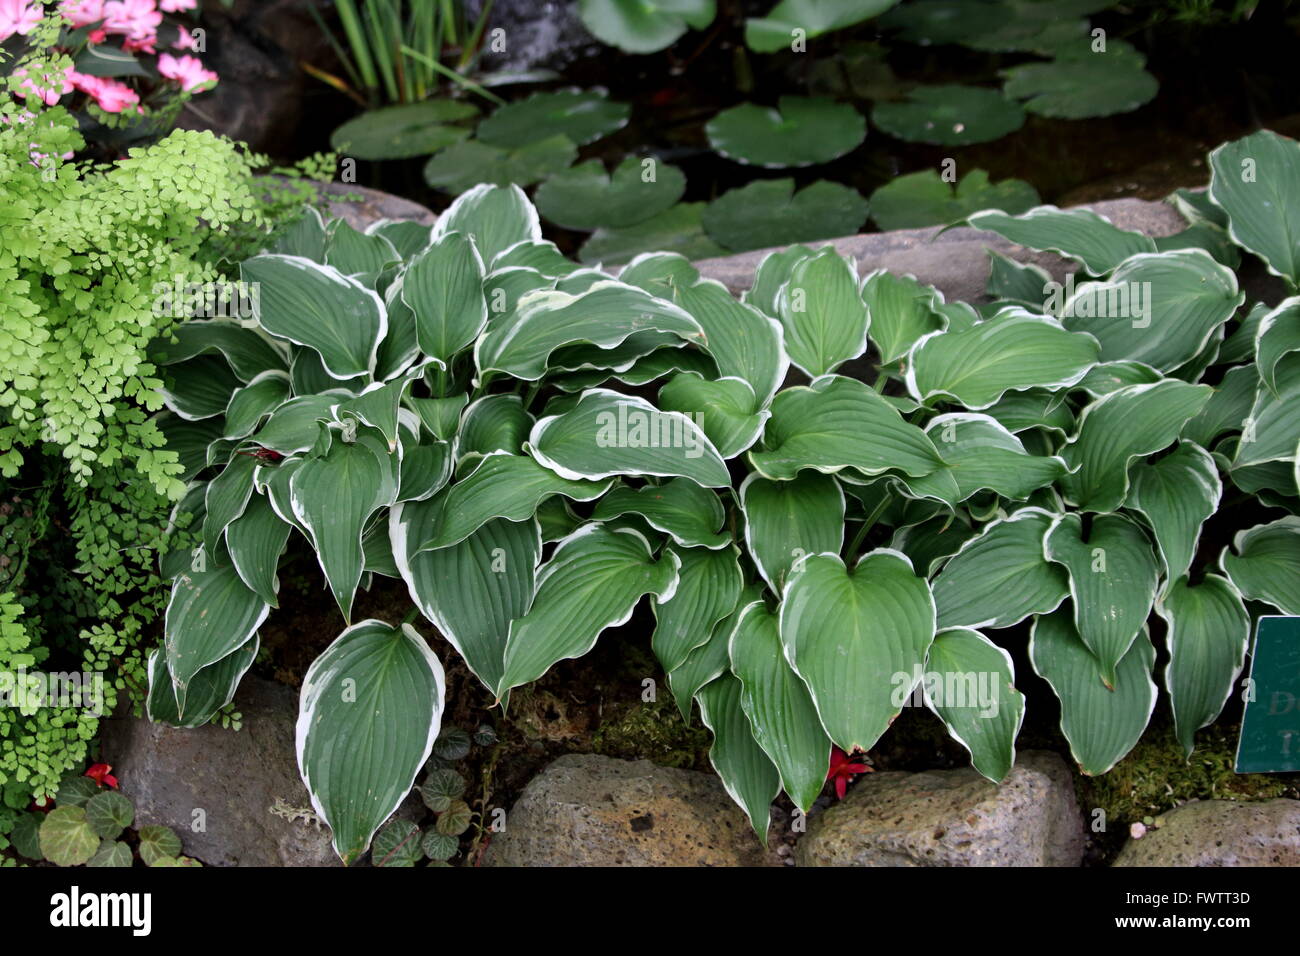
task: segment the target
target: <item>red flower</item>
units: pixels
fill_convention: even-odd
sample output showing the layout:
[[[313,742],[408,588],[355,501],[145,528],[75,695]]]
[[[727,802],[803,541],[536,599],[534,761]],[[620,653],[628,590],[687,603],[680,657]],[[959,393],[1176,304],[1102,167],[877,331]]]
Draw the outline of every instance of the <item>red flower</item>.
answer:
[[[837,798],[841,800],[845,797],[848,782],[854,777],[860,774],[873,772],[873,768],[865,763],[856,763],[841,749],[833,746],[830,765],[827,776],[827,780],[834,780]]]
[[[112,766],[107,764],[99,763],[92,766],[86,771],[85,776],[94,780],[101,786],[106,786],[113,789],[118,789],[118,782],[115,776],[111,775]]]

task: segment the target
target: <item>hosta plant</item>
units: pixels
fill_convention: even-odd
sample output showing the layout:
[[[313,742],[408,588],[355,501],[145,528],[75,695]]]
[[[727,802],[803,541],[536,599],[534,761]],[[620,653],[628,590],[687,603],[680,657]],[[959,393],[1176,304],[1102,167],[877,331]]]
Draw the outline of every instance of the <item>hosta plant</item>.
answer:
[[[617,277],[567,262],[539,237],[535,212],[516,188],[479,187],[460,198],[431,229],[383,222],[363,233],[309,216],[275,251],[244,262],[243,279],[260,284],[258,323],[188,322],[161,348],[171,379],[166,401],[187,423],[184,453],[202,549],[167,559],[175,578],[164,647],[152,658],[151,710],[156,719],[199,725],[228,700],[258,651],[258,629],[277,602],[276,568],[291,535],[310,542],[345,626],[303,682],[296,749],[303,778],[345,861],[356,860],[411,786],[439,732],[444,674],[421,629],[407,622],[354,619],[356,593],[377,575],[402,579],[414,605],[501,703],[562,660],[582,655],[645,601],[653,611],[653,647],[685,719],[695,703],[715,738],[710,760],[761,835],[780,790],[805,811],[822,791],[832,759],[871,750],[906,705],[928,707],[991,781],[1008,774],[1025,708],[1015,664],[1032,667],[1059,697],[1062,732],[1084,773],[1105,773],[1135,745],[1162,694],[1185,749],[1221,709],[1244,663],[1252,614],[1265,607],[1300,612],[1300,520],[1296,512],[1296,447],[1300,437],[1300,299],[1248,303],[1233,271],[1211,255],[1239,245],[1294,285],[1300,240],[1281,197],[1300,189],[1300,145],[1265,132],[1218,150],[1211,193],[1182,199],[1195,221],[1179,239],[1154,241],[1089,213],[1041,207],[1019,216],[980,212],[970,222],[1032,247],[1061,250],[1078,268],[1063,286],[1037,268],[995,258],[988,304],[953,303],[909,277],[859,270],[831,248],[794,247],[768,255],[739,299],[674,253],[639,256]],[[1223,547],[1201,530],[1227,500],[1240,532]],[[1243,160],[1254,158],[1260,181],[1242,182]]]

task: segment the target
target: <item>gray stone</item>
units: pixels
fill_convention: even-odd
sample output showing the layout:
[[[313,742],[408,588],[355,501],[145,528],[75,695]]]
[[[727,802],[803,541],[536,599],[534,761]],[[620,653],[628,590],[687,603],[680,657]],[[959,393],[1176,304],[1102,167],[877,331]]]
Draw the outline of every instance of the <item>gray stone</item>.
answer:
[[[809,819],[808,830],[796,846],[795,859],[802,866],[1079,866],[1083,851],[1083,827],[1069,770],[1059,756],[1046,752],[1029,751],[1018,755],[1015,766],[1001,786],[990,783],[971,768],[914,773],[886,772],[863,777],[840,803]]]
[[[529,782],[506,818],[505,831],[494,835],[483,859],[487,866],[746,866],[779,865],[775,834],[769,835],[769,851],[765,851],[743,814],[729,798],[716,775],[662,767],[645,760],[627,761],[593,755],[569,755],[559,758]]]
[[[340,865],[330,845],[329,827],[301,819],[286,819],[286,808],[309,812],[312,804],[297,772],[294,738],[298,694],[291,688],[250,676],[245,676],[235,702],[242,715],[242,729],[237,732],[210,726],[193,729],[174,729],[139,718],[109,719],[102,737],[103,760],[113,765],[123,792],[135,802],[137,822],[169,825],[181,836],[186,854],[212,866],[323,866]],[[202,809],[205,830],[196,833],[192,827],[198,809]]]
[[[362,230],[381,219],[396,220],[409,220],[430,226],[435,220],[435,214],[423,205],[385,192],[355,185],[332,182],[320,187],[325,194],[340,197],[329,201],[329,216],[345,219],[354,229]]]
[[[1150,827],[1141,839],[1129,839],[1113,865],[1122,867],[1141,866],[1227,867],[1250,866],[1290,867],[1300,866],[1300,801],[1279,798],[1260,802],[1237,802],[1221,800],[1192,801],[1166,813],[1157,820],[1159,827]]]

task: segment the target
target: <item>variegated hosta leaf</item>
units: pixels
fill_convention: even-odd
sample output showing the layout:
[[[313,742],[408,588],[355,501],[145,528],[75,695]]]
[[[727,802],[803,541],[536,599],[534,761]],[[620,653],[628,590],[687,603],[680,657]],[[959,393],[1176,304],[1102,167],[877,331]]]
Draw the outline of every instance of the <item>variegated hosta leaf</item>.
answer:
[[[807,468],[830,474],[850,467],[870,477],[894,469],[913,476],[926,475],[944,466],[942,458],[922,430],[904,421],[897,410],[885,399],[859,381],[830,374],[808,385],[785,389],[775,398],[760,450],[750,450],[749,457],[757,472],[774,480],[788,480]]]
[[[1255,344],[1256,363],[1262,381],[1277,395],[1283,390],[1277,378],[1277,365],[1287,355],[1300,350],[1300,296],[1285,299],[1278,307],[1268,312],[1260,321]]]
[[[1136,254],[1156,251],[1153,240],[1140,233],[1120,229],[1101,216],[1084,209],[1062,210],[1052,206],[1039,206],[1017,217],[995,210],[989,210],[973,214],[967,221],[973,228],[993,231],[1014,243],[1034,249],[1054,251],[1080,262],[1090,274],[1099,276],[1109,272],[1126,259]]]
[[[1228,214],[1228,233],[1233,241],[1262,258],[1271,272],[1286,279],[1294,286],[1300,282],[1300,213],[1292,198],[1300,188],[1300,143],[1267,130],[1262,130],[1249,136],[1222,145],[1210,153],[1211,176],[1210,197]]]
[[[1030,507],[1021,509],[1008,517],[990,522],[978,536],[967,541],[933,579],[933,591],[940,627],[997,628],[1009,627],[1034,614],[1044,614],[1056,609],[1069,594],[1069,579],[1064,569],[1048,561],[1044,554],[1044,538],[1055,516],[1040,508]]]
[[[807,687],[786,660],[778,626],[778,615],[770,612],[761,600],[744,607],[729,640],[729,653],[732,671],[741,683],[740,701],[756,741],[778,769],[783,787],[794,803],[806,813],[820,794],[827,776],[831,746]]]
[[[598,479],[616,476],[686,477],[708,488],[730,486],[730,476],[725,463],[700,426],[682,413],[661,411],[642,398],[623,395],[603,388],[585,391],[575,406],[566,412],[539,420],[533,428],[525,449],[544,466],[569,479]]]
[[[411,381],[407,378],[399,378],[385,383],[373,383],[361,391],[356,397],[341,404],[336,413],[339,420],[353,419],[378,431],[385,437],[389,452],[396,451],[400,401]]]
[[[484,457],[471,473],[453,484],[427,505],[437,512],[426,538],[416,543],[419,550],[429,550],[451,546],[465,539],[489,521],[498,518],[522,522],[532,517],[542,501],[554,495],[561,495],[579,501],[588,501],[598,497],[608,489],[611,482],[572,480],[562,477],[526,456],[492,452]]]
[[[268,499],[260,494],[253,497],[241,516],[227,527],[227,543],[232,561],[241,579],[269,606],[278,607],[278,580],[276,572],[292,526],[277,515]]]
[[[423,427],[436,438],[442,441],[449,441],[456,437],[462,414],[466,407],[469,397],[466,393],[442,398],[420,398],[408,397],[407,404],[417,414]],[[507,395],[499,397],[515,399],[518,404],[518,396]]]
[[[941,513],[924,520],[897,528],[889,545],[890,548],[906,554],[918,571],[930,577],[943,562],[955,554],[975,533],[967,521],[956,515]]]
[[[1098,398],[1124,387],[1132,385],[1147,385],[1156,383],[1165,377],[1162,373],[1148,365],[1136,361],[1118,360],[1103,362],[1092,368],[1076,385],[1075,389],[1086,393],[1093,398]]]
[[[674,284],[672,298],[698,322],[705,335],[705,349],[714,357],[720,377],[738,377],[750,385],[755,397],[755,405],[745,411],[756,412],[767,404],[785,379],[790,364],[785,349],[781,324],[749,304],[738,302],[722,284],[714,280],[702,279],[689,284]]]
[[[166,407],[176,415],[187,421],[201,421],[222,415],[243,385],[224,358],[219,355],[200,355],[168,368],[160,392]]]
[[[780,595],[791,567],[802,556],[826,552],[838,553],[843,546],[844,532],[845,496],[835,478],[814,472],[803,472],[790,481],[773,481],[751,473],[739,488],[740,505],[745,517],[745,543],[750,556],[773,592]]]
[[[921,676],[926,654],[935,633],[935,603],[926,580],[917,576],[906,557],[886,549],[865,554],[851,572],[835,554],[810,555],[794,565],[785,589],[780,612],[780,633],[789,661],[810,689],[822,722],[831,739],[846,752],[870,749],[899,713]]]
[[[1064,566],[1069,574],[1075,628],[1083,643],[1097,660],[1100,676],[1107,687],[1114,688],[1117,667],[1144,626],[1154,601],[1159,569],[1145,534],[1134,522],[1119,514],[1096,515],[1085,538],[1082,515],[1073,512],[1058,517],[1043,540],[1045,557]]]
[[[771,413],[766,408],[756,412],[751,411],[757,404],[752,388],[745,380],[734,377],[710,380],[695,371],[675,375],[660,391],[658,401],[663,410],[682,412],[696,420],[724,459],[730,459],[749,449],[759,438]]]
[[[1237,591],[1227,579],[1210,573],[1196,586],[1183,579],[1177,581],[1157,603],[1156,609],[1168,626],[1166,644],[1171,658],[1164,674],[1174,716],[1176,733],[1187,758],[1193,753],[1195,732],[1213,722],[1219,715],[1242,669],[1250,638],[1250,617]]]
[[[1157,452],[1175,441],[1187,421],[1197,414],[1209,399],[1211,388],[1166,379],[1150,385],[1128,386],[1107,394],[1085,408],[1079,420],[1078,431],[1062,449],[1060,454],[1072,471],[1059,482],[1067,501],[1084,511],[1109,512],[1121,506],[1128,492],[1128,468],[1135,458]]]
[[[1294,456],[1296,445],[1300,438],[1300,355],[1293,355],[1283,360],[1275,371],[1277,388],[1276,393],[1264,384],[1258,389],[1250,411],[1242,426],[1242,433],[1232,468],[1237,469],[1277,462],[1289,463]]]
[[[723,674],[702,687],[698,694],[703,722],[712,731],[714,738],[709,754],[710,761],[730,796],[746,813],[755,832],[766,847],[770,818],[770,806],[782,787],[779,772],[755,739],[752,728],[741,704],[741,681],[729,674]]]
[[[368,848],[374,834],[408,794],[438,735],[444,706],[445,688],[443,669],[424,640],[409,624],[397,629],[374,619],[348,627],[312,664],[304,678],[300,696],[296,736],[297,764],[317,814],[332,828],[334,849],[346,865],[355,862]]]
[[[253,493],[254,475],[258,460],[250,455],[236,454],[219,474],[208,483],[205,495],[205,514],[203,522],[203,541],[210,552],[215,549],[229,524],[243,513]]]
[[[1119,665],[1113,691],[1102,682],[1097,662],[1080,639],[1065,610],[1038,617],[1034,624],[1029,645],[1030,658],[1035,671],[1050,684],[1061,705],[1061,729],[1070,745],[1072,756],[1084,774],[1095,777],[1108,771],[1131,750],[1145,730],[1156,701],[1157,689],[1152,676],[1156,652],[1144,627]]]
[[[1182,432],[1182,437],[1209,449],[1213,448],[1217,439],[1228,432],[1240,431],[1253,406],[1259,384],[1259,378],[1256,365],[1236,366],[1228,370],[1210,398],[1199,413],[1188,421]]]
[[[765,254],[756,267],[750,288],[741,294],[742,301],[768,316],[776,316],[778,312],[778,296],[781,288],[789,279],[795,266],[816,253],[807,245],[795,244]]]
[[[678,584],[680,561],[670,549],[656,562],[647,541],[636,531],[609,528],[592,522],[562,541],[538,574],[536,596],[528,613],[512,622],[505,654],[505,672],[498,689],[498,697],[512,688],[539,679],[555,662],[580,656],[590,651],[603,629],[627,622],[641,597],[650,593],[663,602],[671,598]]]
[[[1053,432],[1062,437],[1074,430],[1074,416],[1062,393],[1039,389],[1032,389],[1027,391],[1006,393],[999,401],[986,410],[986,414],[998,421],[1002,426],[1014,434],[1036,429]]]
[[[145,702],[149,720],[178,727],[191,728],[204,725],[232,700],[242,678],[254,662],[260,647],[260,639],[255,635],[250,641],[215,663],[203,668],[190,678],[186,689],[184,714],[179,706],[164,650],[156,650],[148,657],[148,676],[149,692]]]
[[[225,421],[222,437],[234,440],[245,438],[260,426],[268,415],[290,398],[291,390],[288,373],[273,369],[259,374],[253,381],[233,394],[225,410]]]
[[[1092,334],[1100,343],[1102,362],[1126,360],[1137,361],[1168,373],[1196,357],[1245,299],[1232,270],[1219,264],[1201,249],[1135,255],[1124,261],[1105,282],[1081,284],[1062,308],[1061,319],[1066,328]]]
[[[922,684],[926,705],[942,720],[950,735],[970,752],[974,768],[994,783],[1000,783],[1013,766],[1015,758],[1015,743],[1025,712],[1025,696],[1014,687],[1014,666],[1009,654],[978,631],[965,628],[954,628],[938,632],[929,650]]]
[[[176,344],[161,338],[150,345],[150,355],[161,365],[166,366],[180,363],[204,354],[221,356],[242,382],[251,383],[268,370],[287,371],[288,367],[282,346],[256,330],[229,319],[187,320],[171,330],[170,335],[177,339]]]
[[[990,416],[976,413],[951,413],[934,417],[925,429],[945,463],[945,467],[929,475],[902,481],[913,495],[935,498],[954,506],[980,491],[991,490],[1002,497],[1022,501],[1036,490],[1052,483],[1066,472],[1065,462],[1057,456],[1031,455],[1019,439]]]
[[[1287,615],[1300,615],[1300,517],[1289,515],[1278,520],[1241,531],[1235,536],[1231,550],[1225,548],[1220,559],[1222,570],[1245,599],[1267,602]]]
[[[403,442],[396,501],[424,500],[434,495],[445,486],[451,475],[452,467],[452,451],[450,442],[440,441],[428,441],[411,444],[409,435]]]
[[[240,578],[233,564],[209,556],[204,570],[191,569],[175,579],[165,616],[164,632],[167,670],[171,674],[179,717],[187,716],[187,691],[190,681],[203,669],[218,662],[249,642],[267,616],[269,608]]]
[[[778,315],[785,331],[785,348],[792,361],[812,379],[833,371],[844,362],[859,357],[867,350],[868,312],[859,292],[856,268],[853,261],[839,255],[833,247],[827,247],[795,264],[788,280],[778,293]]]
[[[458,460],[471,453],[487,455],[495,451],[503,451],[513,455],[519,454],[533,424],[534,420],[524,407],[521,397],[513,394],[496,394],[482,397],[469,405],[462,416],[457,441],[456,455]]]
[[[1137,462],[1130,471],[1130,490],[1124,506],[1141,514],[1153,533],[1164,568],[1165,588],[1186,574],[1191,566],[1204,522],[1217,511],[1222,491],[1222,483],[1213,458],[1200,446],[1190,442],[1180,442],[1173,452],[1154,462]]]
[[[488,184],[479,184],[464,192],[438,218],[432,230],[432,237],[435,241],[452,232],[458,232],[471,238],[483,262],[492,262],[498,254],[522,241],[541,242],[541,230],[538,214],[521,189],[514,185],[501,187]]]
[[[869,311],[871,340],[880,352],[882,364],[892,364],[903,358],[917,341],[929,333],[940,331],[947,326],[944,318],[931,307],[936,290],[920,283],[912,276],[897,276],[884,270],[877,270],[866,277],[862,284],[861,295]]]
[[[444,232],[439,238],[406,264],[401,279],[401,299],[414,314],[417,341],[421,352],[448,365],[453,356],[473,343],[487,323],[488,308],[483,289],[484,265],[471,239],[460,232]]]
[[[967,329],[933,333],[917,342],[910,354],[906,378],[909,390],[916,401],[925,402],[940,398],[955,400],[972,411],[990,407],[1006,392],[1039,387],[1058,389],[1078,382],[1098,360],[1100,345],[1088,334],[1067,331],[1054,319],[1013,307]]]
[[[672,478],[658,485],[646,485],[638,489],[619,487],[612,490],[601,498],[592,514],[593,520],[606,521],[628,513],[635,513],[643,518],[653,527],[668,534],[677,545],[686,548],[701,547],[711,549],[725,548],[732,540],[731,535],[722,530],[725,514],[722,503],[716,492],[704,488],[687,478]]]
[[[692,701],[701,688],[729,669],[729,640],[739,618],[740,611],[749,604],[762,598],[764,590],[760,584],[752,583],[743,587],[725,617],[713,627],[705,641],[691,650],[680,664],[671,669],[665,668],[672,692],[683,720],[689,724],[691,717]]]
[[[292,399],[275,409],[266,422],[253,436],[252,442],[286,456],[308,451],[314,446],[319,438],[322,423],[332,419],[331,409],[346,399],[346,395],[326,393],[318,395],[310,395]]]
[[[318,352],[326,369],[332,376],[343,379],[374,372],[377,349],[387,332],[387,317],[383,302],[373,290],[333,269],[303,258],[268,254],[247,259],[241,266],[241,277],[245,282],[260,283],[260,323],[267,332],[293,343],[311,348]]]
[[[717,624],[735,611],[743,583],[743,575],[735,548],[713,551],[701,548],[675,548],[681,564],[678,587],[669,599],[652,601],[656,622],[651,646],[665,672],[671,673],[681,666],[694,650],[709,641]]]
[[[636,332],[658,331],[672,333],[684,341],[703,345],[706,338],[699,324],[679,306],[649,294],[639,288],[612,280],[599,281],[580,294],[541,290],[525,295],[512,312],[491,323],[474,348],[479,375],[497,370],[525,380],[538,380],[546,373],[549,356],[563,346],[586,342],[603,349],[615,348]]]

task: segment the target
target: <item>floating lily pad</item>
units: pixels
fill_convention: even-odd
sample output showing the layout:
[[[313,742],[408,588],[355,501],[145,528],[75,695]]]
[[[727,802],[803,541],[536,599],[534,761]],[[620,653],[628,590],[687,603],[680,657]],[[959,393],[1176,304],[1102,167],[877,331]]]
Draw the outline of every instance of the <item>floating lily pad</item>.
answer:
[[[1019,50],[1037,51],[1067,35],[1075,35],[1087,26],[1078,18],[1113,5],[1112,0],[969,0],[918,0],[892,10],[881,19],[881,27],[900,30],[899,38],[921,45],[959,44],[982,50],[1010,52]]]
[[[600,40],[627,52],[641,54],[654,52],[672,45],[689,27],[699,30],[708,27],[715,17],[716,7],[714,0],[659,0],[655,4],[639,0],[579,0],[579,13],[586,28]]]
[[[567,167],[576,158],[577,150],[573,143],[561,134],[517,148],[502,148],[471,140],[459,143],[432,157],[423,170],[425,179],[432,186],[459,194],[480,183],[504,186],[512,184],[527,186]]]
[[[826,98],[781,97],[777,109],[747,103],[721,112],[707,124],[706,131],[711,145],[719,153],[738,162],[772,168],[807,166],[831,161],[851,151],[862,142],[866,134],[865,119],[852,107]]]
[[[897,4],[900,0],[781,0],[765,17],[747,19],[745,30],[746,45],[755,52],[768,53],[790,48],[796,36],[794,30],[801,30],[804,39],[811,39],[830,32],[848,27],[879,15]]]
[[[379,160],[408,158],[431,154],[466,139],[471,131],[467,128],[448,124],[475,116],[479,111],[470,104],[454,100],[436,99],[413,104],[393,106],[366,112],[336,128],[331,137],[331,146],[335,151],[363,160]]]
[[[536,190],[535,203],[541,215],[561,227],[578,230],[593,230],[597,228],[626,228],[667,210],[682,197],[686,184],[685,177],[678,168],[651,158],[644,160],[629,156],[610,175],[599,160],[591,160],[551,176]]]
[[[997,208],[1014,215],[1024,212],[1040,203],[1038,194],[1031,185],[1021,180],[1009,179],[993,184],[984,170],[973,170],[956,184],[947,183],[933,169],[898,177],[875,191],[870,198],[873,219],[882,230],[917,228],[951,223],[982,209]]]
[[[702,223],[703,203],[679,203],[668,210],[633,226],[623,229],[598,229],[579,250],[579,259],[584,262],[601,262],[609,266],[626,263],[640,253],[651,251],[676,252],[692,260],[725,255],[727,250],[720,246],[705,234]]]
[[[907,102],[879,103],[872,112],[873,124],[904,141],[956,146],[992,141],[1020,128],[1025,120],[1024,109],[995,90],[957,85],[920,86],[910,91]]]
[[[1158,91],[1158,81],[1143,68],[1143,58],[1125,52],[1069,57],[1048,62],[1024,64],[1001,71],[1004,81],[1003,91],[1009,97],[1025,100],[1024,107],[1029,112],[1054,118],[1075,119],[1107,116],[1134,110],[1150,101]]]
[[[524,99],[502,107],[480,123],[477,134],[479,141],[489,145],[511,149],[526,146],[562,134],[578,146],[585,145],[620,129],[627,123],[630,109],[626,104],[610,102],[604,90],[573,90],[536,93]]]
[[[703,215],[703,225],[709,236],[733,252],[826,239],[856,233],[868,216],[868,202],[854,190],[834,182],[818,181],[795,193],[793,178],[760,180],[728,192],[709,204]]]

